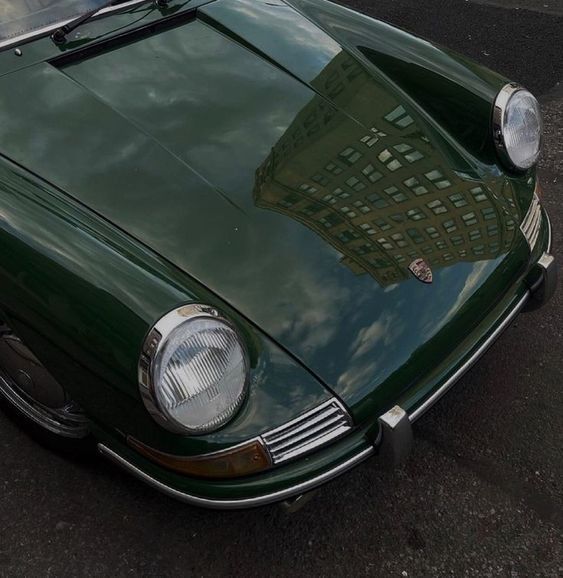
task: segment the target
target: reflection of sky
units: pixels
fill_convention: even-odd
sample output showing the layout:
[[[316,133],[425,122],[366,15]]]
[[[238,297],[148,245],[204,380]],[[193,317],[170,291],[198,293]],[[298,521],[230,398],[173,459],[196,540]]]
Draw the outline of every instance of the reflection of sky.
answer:
[[[239,0],[235,2],[216,2],[204,7],[201,11],[220,23],[227,26],[243,38],[251,38],[254,46],[270,56],[276,58],[279,63],[307,82],[312,81],[341,50],[340,45],[328,37],[323,31],[301,16],[286,4],[264,0]]]
[[[346,397],[353,395],[360,386],[371,386],[385,379],[431,336],[432,329],[445,322],[469,276],[477,289],[485,269],[478,263],[463,263],[437,272],[433,286],[425,286],[412,278],[384,291],[369,275],[356,275],[340,262],[342,255],[317,234],[289,217],[255,207],[252,194],[256,171],[301,110],[316,96],[304,85],[203,24],[196,22],[66,68],[64,74],[48,66],[27,73],[27,83],[11,83],[11,90],[0,87],[0,110],[6,111],[0,133],[8,154],[67,190],[210,287],[294,353]],[[333,52],[331,46],[321,59],[308,62],[312,75]],[[297,33],[303,43],[316,40],[307,27]],[[25,115],[13,115],[25,104]],[[34,134],[32,140],[22,139],[23,134]],[[246,1],[235,4],[244,12]],[[37,119],[45,121],[39,131]],[[73,146],[68,146],[70,132]]]

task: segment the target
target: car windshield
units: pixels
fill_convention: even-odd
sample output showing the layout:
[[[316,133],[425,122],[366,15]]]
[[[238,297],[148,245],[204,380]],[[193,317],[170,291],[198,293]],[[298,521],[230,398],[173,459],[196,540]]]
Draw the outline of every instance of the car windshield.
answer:
[[[0,42],[15,39],[21,36],[81,15],[102,5],[105,0],[0,0]]]

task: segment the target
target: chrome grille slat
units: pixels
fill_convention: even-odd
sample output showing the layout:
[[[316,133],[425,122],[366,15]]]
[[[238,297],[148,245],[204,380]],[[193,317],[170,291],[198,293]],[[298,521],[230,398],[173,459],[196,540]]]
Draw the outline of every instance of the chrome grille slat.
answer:
[[[278,443],[289,437],[292,437],[304,430],[307,430],[314,425],[320,422],[323,423],[334,415],[341,417],[336,413],[336,409],[329,412],[324,412],[312,417],[309,421],[305,420],[288,431],[286,429],[279,433],[269,433],[269,440],[273,443]]]
[[[262,435],[262,439],[270,454],[274,464],[279,464],[312,451],[344,435],[352,430],[352,421],[346,410],[336,399],[332,399],[289,422]]]
[[[538,239],[541,228],[542,220],[541,205],[539,199],[535,193],[530,206],[530,207],[521,224],[520,228],[530,247],[533,250]]]
[[[322,434],[323,431],[331,431],[337,425],[343,425],[343,421],[340,416],[336,416],[330,420],[321,423],[309,429],[302,431],[294,436],[288,437],[280,442],[281,441],[274,441],[271,445],[275,447],[275,451],[279,451],[297,444],[306,440]]]
[[[326,445],[330,442],[339,438],[349,432],[350,427],[343,427],[336,430],[333,430],[331,434],[312,441],[307,446],[307,454],[321,447]],[[303,449],[300,447],[288,450],[282,453],[272,454],[272,458],[276,464],[283,463],[296,458],[304,454]]]

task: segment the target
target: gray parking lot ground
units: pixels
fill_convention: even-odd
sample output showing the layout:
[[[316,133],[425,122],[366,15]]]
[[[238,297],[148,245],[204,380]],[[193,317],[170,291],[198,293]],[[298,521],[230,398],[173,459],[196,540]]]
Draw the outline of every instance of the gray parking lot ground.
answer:
[[[561,387],[563,372],[563,296],[560,290],[548,307],[519,317],[479,363],[450,394],[417,423],[414,451],[409,463],[395,472],[383,472],[373,460],[323,488],[303,510],[289,517],[274,506],[246,512],[210,512],[181,505],[159,495],[103,461],[73,463],[42,449],[0,414],[0,575],[11,576],[239,575],[512,576],[563,576],[563,500],[562,489],[563,395]],[[395,0],[349,0],[345,2],[464,53],[530,87],[540,96],[546,119],[546,153],[541,164],[546,203],[554,225],[556,254],[561,255],[563,220],[563,88],[563,18],[557,16],[559,3],[529,1]]]

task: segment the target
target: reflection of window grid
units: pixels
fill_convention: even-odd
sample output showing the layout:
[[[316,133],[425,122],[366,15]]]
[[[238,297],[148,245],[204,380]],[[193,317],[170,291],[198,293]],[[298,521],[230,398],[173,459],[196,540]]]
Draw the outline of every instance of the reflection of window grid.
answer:
[[[435,169],[427,173],[425,173],[425,177],[430,181],[440,190],[451,187],[452,183],[449,180],[445,179],[443,173],[437,169]]]
[[[332,194],[326,194],[326,195],[322,197],[322,200],[330,204],[335,204],[337,201]]]
[[[353,206],[360,210],[359,211],[365,214],[369,213],[371,210],[363,201],[359,200],[358,200],[353,203]]]
[[[299,189],[304,192],[308,194],[314,194],[318,189],[310,184],[304,183],[300,185]]]
[[[350,197],[351,196],[349,192],[343,190],[343,189],[339,187],[335,189],[334,188],[333,193],[334,195],[342,199],[345,199]]]
[[[364,143],[366,146],[370,148],[374,146],[379,140],[378,136],[372,135],[367,135],[360,139],[360,142]]]
[[[400,128],[406,128],[414,123],[414,121],[410,115],[408,115],[403,106],[399,106],[384,117],[388,122]]]
[[[357,192],[359,192],[365,189],[366,187],[367,186],[356,177],[352,176],[346,180],[346,184],[351,188]]]
[[[383,248],[389,250],[393,249],[393,245],[385,238],[381,238],[376,241],[383,247]]]
[[[496,219],[496,215],[495,211],[492,207],[482,208],[481,210],[484,220],[487,220]]]
[[[340,208],[340,211],[346,215],[346,217],[350,218],[354,218],[357,216],[355,212],[348,207],[346,206]]]
[[[328,178],[319,173],[311,177],[311,180],[321,185],[322,186],[327,186],[329,182]]]
[[[339,240],[343,243],[346,244],[354,240],[359,238],[359,235],[355,231],[348,229],[345,230],[340,232],[336,235]]]
[[[377,193],[371,193],[367,198],[376,208],[381,209],[382,209],[389,206],[389,203]]]
[[[417,208],[414,208],[407,211],[407,214],[408,218],[415,221],[420,220],[427,218],[426,214],[421,210]]]
[[[466,226],[471,226],[477,223],[477,221],[476,216],[474,212],[470,212],[463,215],[462,214],[462,219],[464,222]]]
[[[338,175],[342,173],[343,169],[335,163],[334,162],[330,162],[325,166],[325,170],[334,175]]]
[[[394,172],[403,166],[401,162],[396,158],[393,155],[388,149],[384,149],[378,156],[379,160],[383,163],[390,172]]]
[[[481,202],[487,200],[487,198],[482,188],[480,187],[476,187],[470,190],[470,191],[476,202]]]
[[[300,212],[305,215],[311,217],[315,215],[319,212],[325,208],[321,205],[314,203],[306,206],[302,208]]]
[[[403,248],[408,246],[408,243],[404,240],[404,236],[400,233],[395,233],[391,235],[391,238],[396,244],[399,248]]]
[[[375,169],[371,163],[370,162],[362,171],[362,172],[372,183],[376,183],[378,181],[383,177],[382,173],[381,173]]]
[[[405,193],[394,186],[384,189],[385,193],[392,198],[395,203],[400,203],[406,201],[409,197]]]
[[[425,157],[421,152],[409,145],[405,143],[401,143],[397,145],[394,145],[393,148],[405,158],[411,164]]]
[[[413,228],[409,228],[407,231],[408,236],[412,239],[415,244],[419,244],[425,241],[424,237],[421,234],[418,229]]]
[[[419,180],[415,177],[411,177],[403,181],[403,184],[413,191],[417,196],[421,196],[429,192],[425,186],[421,185]]]
[[[343,161],[347,163],[348,165],[352,165],[356,163],[363,155],[353,147],[348,147],[342,151],[339,155]]]
[[[385,231],[390,229],[393,227],[383,219],[381,218],[373,221],[374,225],[378,227],[381,231]]]
[[[449,195],[449,199],[456,208],[461,208],[467,205],[468,203],[465,197],[462,193],[455,193],[457,194]]]
[[[437,215],[448,212],[447,211],[447,209],[443,203],[438,199],[435,200],[430,202],[425,205],[429,208]]]
[[[449,220],[444,222],[443,221],[442,225],[444,229],[447,233],[451,233],[457,230],[457,227],[454,220]]]

